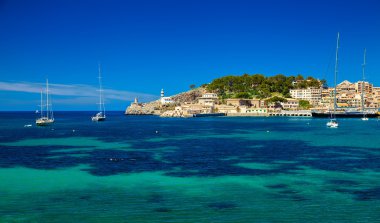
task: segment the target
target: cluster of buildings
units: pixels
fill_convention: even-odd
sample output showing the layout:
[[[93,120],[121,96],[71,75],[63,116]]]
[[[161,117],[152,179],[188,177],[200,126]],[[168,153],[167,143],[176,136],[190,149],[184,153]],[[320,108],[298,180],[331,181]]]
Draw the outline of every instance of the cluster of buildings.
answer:
[[[347,108],[356,108],[362,106],[362,93],[363,95],[363,101],[365,108],[369,108],[376,109],[380,107],[380,87],[374,87],[371,83],[363,81],[359,81],[355,83],[352,83],[346,80],[336,86],[336,95],[337,103],[338,107]],[[333,107],[334,97],[334,88],[324,88],[322,87],[320,88],[294,89],[290,90],[291,97],[295,99],[304,100],[309,101],[311,105],[315,108],[320,109],[330,109]]]
[[[335,88],[321,87],[311,87],[303,89],[291,89],[290,92],[291,98],[287,98],[286,102],[276,103],[269,103],[264,99],[227,99],[223,101],[219,101],[217,95],[212,93],[206,93],[198,100],[199,108],[189,112],[221,112],[229,114],[252,114],[261,115],[267,113],[279,112],[283,110],[293,111],[297,111],[301,109],[299,103],[300,100],[304,100],[309,102],[311,106],[311,109],[328,110],[332,109],[334,105],[334,92]],[[380,87],[374,87],[371,83],[364,81],[360,81],[353,83],[346,80],[336,86],[336,92],[337,106],[341,108],[362,108],[362,98],[365,109],[378,109],[380,106]],[[196,105],[188,105],[189,108]]]
[[[173,116],[187,117],[197,114],[224,113],[231,116],[264,116],[287,112],[297,112],[301,110],[299,102],[302,100],[308,101],[312,108],[310,109],[328,110],[333,108],[334,96],[334,88],[329,88],[325,87],[317,88],[310,87],[305,89],[294,89],[290,90],[291,98],[287,98],[285,102],[269,102],[265,99],[245,99],[241,98],[227,99],[220,99],[216,93],[210,93],[204,92],[202,96],[197,98],[197,100],[192,102],[176,103],[169,97],[165,97],[163,88],[161,91],[161,95],[160,99],[155,106],[150,109],[149,114],[159,114],[172,117]],[[374,87],[372,83],[360,81],[355,83],[344,81],[337,85],[337,106],[345,108],[360,108],[362,104],[362,95],[363,95],[365,107],[376,109],[380,107],[380,87]],[[129,107],[136,108],[140,107],[144,108],[145,104],[139,104],[136,99]],[[170,107],[170,109],[162,109]]]
[[[192,116],[196,114],[224,113],[231,116],[267,116],[271,112],[279,111],[283,109],[296,109],[299,107],[298,100],[294,99],[290,99],[280,104],[269,103],[264,99],[241,99],[243,98],[229,99],[221,100],[216,93],[205,93],[194,102],[187,102],[179,104],[175,106],[173,111],[168,111],[162,115],[165,116],[179,116],[183,117]],[[165,97],[161,93],[161,100],[160,98],[161,105],[165,105],[174,104],[174,102]]]

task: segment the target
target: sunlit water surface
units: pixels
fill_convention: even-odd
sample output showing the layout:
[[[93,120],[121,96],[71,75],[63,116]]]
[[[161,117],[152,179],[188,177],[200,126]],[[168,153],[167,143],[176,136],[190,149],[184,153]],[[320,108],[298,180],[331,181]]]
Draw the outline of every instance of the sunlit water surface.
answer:
[[[57,112],[56,121],[51,127],[38,127],[34,125],[35,114],[24,112],[2,112],[0,118],[0,222],[199,222],[380,222],[380,123],[376,118],[365,122],[358,119],[341,119],[339,129],[327,129],[325,119],[301,118],[232,118],[222,117],[182,119],[147,116],[125,116],[120,112],[109,113],[105,122],[91,122],[89,112]]]

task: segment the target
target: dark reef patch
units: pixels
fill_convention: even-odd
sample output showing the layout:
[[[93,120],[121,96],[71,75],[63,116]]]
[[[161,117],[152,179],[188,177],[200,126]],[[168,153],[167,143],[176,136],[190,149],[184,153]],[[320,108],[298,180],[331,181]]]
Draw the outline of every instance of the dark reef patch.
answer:
[[[215,210],[223,210],[237,208],[237,205],[235,203],[227,202],[213,202],[215,203],[210,203],[206,206],[208,207]]]
[[[161,207],[159,208],[154,209],[155,212],[167,213],[172,211],[172,210],[168,208]]]
[[[362,190],[354,191],[352,192],[357,200],[365,201],[372,200],[380,200],[380,187],[374,187],[376,188],[371,188],[366,190]]]
[[[288,188],[288,185],[284,184],[275,184],[271,185],[266,185],[267,188],[276,189],[283,189]]]

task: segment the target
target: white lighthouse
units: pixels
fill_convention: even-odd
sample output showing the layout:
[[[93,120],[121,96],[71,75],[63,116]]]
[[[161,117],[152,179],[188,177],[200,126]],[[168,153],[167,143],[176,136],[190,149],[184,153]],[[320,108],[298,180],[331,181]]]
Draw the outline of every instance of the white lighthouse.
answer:
[[[160,100],[161,104],[170,104],[174,102],[172,100],[171,97],[165,97],[164,94],[164,89],[161,89],[161,96]]]
[[[161,89],[161,98],[165,97],[164,96],[164,89]]]

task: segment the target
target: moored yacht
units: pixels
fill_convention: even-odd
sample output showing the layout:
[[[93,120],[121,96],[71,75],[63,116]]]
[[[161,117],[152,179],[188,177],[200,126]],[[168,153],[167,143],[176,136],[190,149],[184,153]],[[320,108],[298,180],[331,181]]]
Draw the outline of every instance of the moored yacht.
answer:
[[[52,109],[51,100],[49,102],[49,93],[48,80],[46,80],[46,103],[44,106],[43,101],[43,94],[41,90],[41,108],[40,114],[41,114],[40,118],[36,119],[36,125],[41,126],[46,126],[51,124],[54,123],[54,118]],[[46,107],[45,111],[44,111],[43,107]]]
[[[334,112],[332,113],[331,114],[330,120],[326,125],[331,128],[337,128],[339,125],[335,117],[337,101],[336,94],[336,86],[337,76],[338,58],[339,40],[339,34],[338,32],[337,39],[336,57],[335,65],[334,76],[334,86],[335,84],[334,93]]]
[[[94,121],[104,121],[106,119],[105,110],[103,94],[102,84],[101,79],[101,68],[99,64],[99,77],[98,75],[99,83],[99,111],[95,116],[91,117],[91,120]]]

